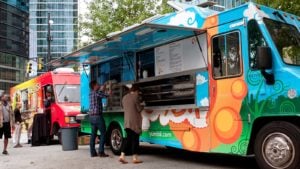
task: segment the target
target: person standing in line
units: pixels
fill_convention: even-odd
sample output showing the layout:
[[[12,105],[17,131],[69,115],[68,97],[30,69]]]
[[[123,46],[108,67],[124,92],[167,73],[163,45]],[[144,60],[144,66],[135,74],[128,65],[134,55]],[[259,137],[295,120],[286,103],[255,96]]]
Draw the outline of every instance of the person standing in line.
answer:
[[[125,150],[129,147],[131,146],[133,155],[133,161],[131,161],[135,164],[142,163],[142,161],[138,159],[139,139],[139,137],[142,131],[142,117],[141,112],[143,109],[143,107],[139,98],[139,90],[137,86],[136,85],[132,85],[131,89],[130,87],[130,92],[124,96],[122,100],[122,104],[124,112],[124,116],[125,130],[127,134],[127,138],[124,145],[123,143],[123,146],[121,152],[121,156],[119,157],[119,161],[123,164],[129,163],[125,160]]]
[[[0,95],[0,133],[0,139],[2,139],[3,134],[4,136],[4,145],[2,154],[7,155],[8,155],[7,147],[8,145],[8,139],[11,138],[11,129],[14,128],[14,115],[11,107],[8,101],[9,101],[9,97],[8,95],[4,95],[4,93]]]
[[[98,81],[91,81],[90,83],[90,87],[91,91],[89,95],[90,102],[89,115],[92,131],[90,141],[90,153],[91,157],[95,157],[98,156],[103,157],[107,157],[110,155],[105,154],[104,149],[105,142],[106,138],[105,139],[106,133],[106,127],[104,119],[102,113],[103,107],[102,102],[102,98],[109,97],[104,92],[100,90],[101,86],[96,82]],[[98,154],[97,153],[95,149],[95,140],[97,136],[97,131],[99,130],[101,134],[100,136],[100,140]],[[105,88],[103,85],[101,89]]]
[[[14,147],[15,148],[19,148],[23,146],[20,143],[20,139],[22,128],[22,119],[20,111],[21,107],[21,106],[18,102],[14,111],[15,121],[15,127],[14,136],[16,144]]]

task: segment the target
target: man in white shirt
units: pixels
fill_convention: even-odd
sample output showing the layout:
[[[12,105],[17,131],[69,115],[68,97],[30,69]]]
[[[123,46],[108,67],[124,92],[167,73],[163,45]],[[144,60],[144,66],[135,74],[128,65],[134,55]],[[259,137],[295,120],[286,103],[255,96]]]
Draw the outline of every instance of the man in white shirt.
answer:
[[[8,155],[7,148],[8,143],[8,139],[11,138],[11,129],[14,128],[14,115],[12,111],[12,108],[8,101],[9,100],[9,96],[8,95],[4,95],[4,93],[0,95],[0,139],[2,139],[3,134],[4,136],[4,145],[2,154],[7,155]]]

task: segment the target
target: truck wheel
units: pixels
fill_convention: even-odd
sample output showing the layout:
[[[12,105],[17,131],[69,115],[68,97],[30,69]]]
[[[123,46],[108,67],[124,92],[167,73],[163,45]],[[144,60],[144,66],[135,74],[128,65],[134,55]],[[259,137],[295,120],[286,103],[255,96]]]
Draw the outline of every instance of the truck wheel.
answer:
[[[300,138],[300,131],[299,127],[287,122],[273,122],[268,124],[261,129],[257,135],[255,142],[254,149],[256,160],[261,169],[293,169],[300,168],[300,146],[299,142]]]
[[[115,155],[119,155],[121,153],[121,149],[124,143],[124,137],[123,139],[121,128],[117,125],[114,126],[113,125],[110,131],[110,146],[112,151]]]

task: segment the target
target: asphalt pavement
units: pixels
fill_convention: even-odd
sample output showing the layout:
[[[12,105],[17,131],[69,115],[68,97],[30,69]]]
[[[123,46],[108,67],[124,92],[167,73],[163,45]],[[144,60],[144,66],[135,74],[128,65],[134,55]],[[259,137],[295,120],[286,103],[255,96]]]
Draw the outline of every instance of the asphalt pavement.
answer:
[[[144,161],[142,164],[132,164],[134,163],[124,164],[120,164],[118,161],[118,156],[113,155],[108,146],[105,151],[111,156],[107,158],[94,157],[93,159],[89,155],[89,148],[87,145],[79,146],[78,150],[70,151],[63,151],[61,145],[57,144],[46,146],[31,147],[29,144],[23,144],[23,148],[12,148],[13,144],[10,142],[8,151],[9,155],[7,156],[0,154],[0,169],[120,169],[118,168],[127,169],[194,169],[254,169],[258,168],[253,157],[247,158],[225,155],[215,154],[197,153],[168,149],[164,147],[155,145],[145,144],[141,144],[141,152],[140,159]],[[0,151],[3,147],[3,140],[0,140]],[[127,160],[131,162],[131,156],[127,156]]]

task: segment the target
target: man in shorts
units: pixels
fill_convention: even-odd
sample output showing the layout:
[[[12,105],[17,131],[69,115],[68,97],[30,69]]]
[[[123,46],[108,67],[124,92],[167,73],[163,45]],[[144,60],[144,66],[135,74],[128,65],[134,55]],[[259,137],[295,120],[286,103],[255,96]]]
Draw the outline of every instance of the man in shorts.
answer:
[[[12,110],[12,108],[8,101],[9,101],[9,96],[3,93],[1,94],[0,95],[0,138],[1,140],[4,134],[4,145],[2,154],[7,155],[8,155],[7,149],[8,143],[8,139],[11,138],[11,130],[14,126],[14,114]]]

